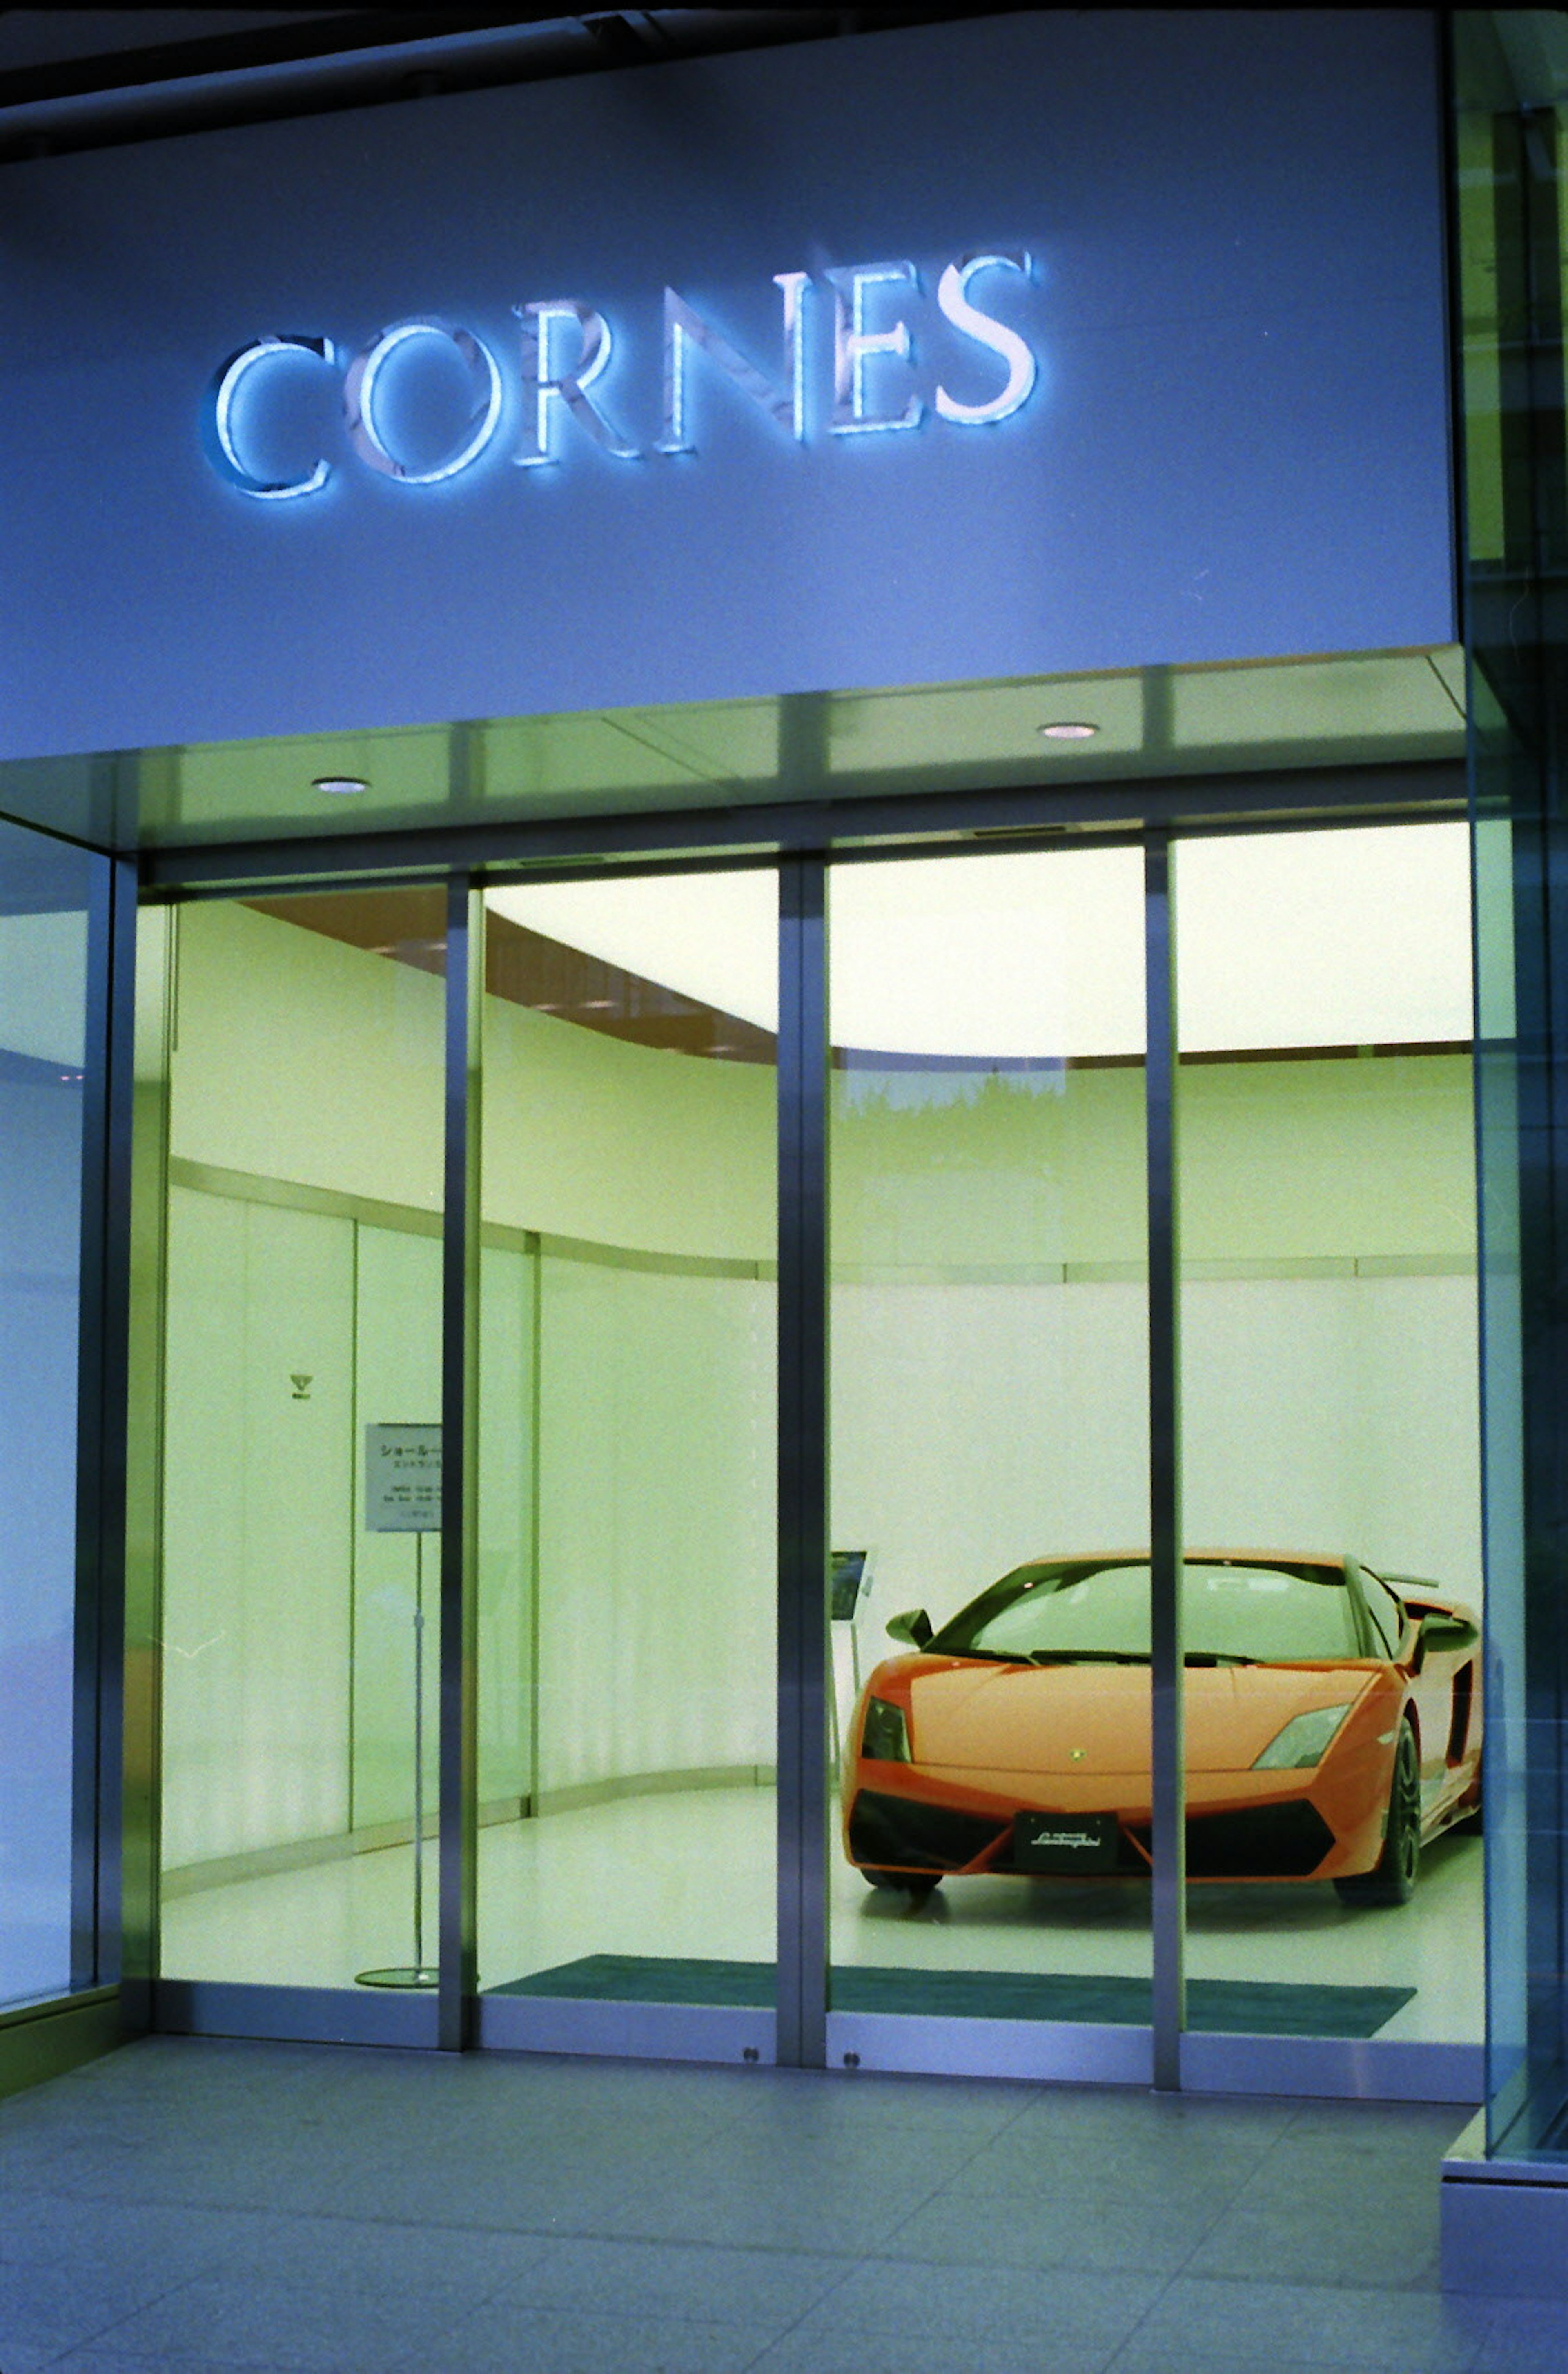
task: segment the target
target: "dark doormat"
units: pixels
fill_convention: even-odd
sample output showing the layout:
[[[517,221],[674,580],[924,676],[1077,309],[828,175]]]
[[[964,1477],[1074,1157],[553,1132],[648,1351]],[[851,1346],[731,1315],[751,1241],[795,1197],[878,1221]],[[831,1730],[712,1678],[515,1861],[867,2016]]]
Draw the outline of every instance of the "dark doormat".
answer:
[[[1149,1980],[1121,1976],[1063,1976],[846,1966],[832,1972],[831,2002],[836,2011],[1144,2025],[1151,2022],[1151,1989]],[[775,1972],[772,1964],[715,1959],[595,1955],[485,1990],[489,1994],[706,2006],[769,2007],[775,2001]],[[1416,1993],[1414,1988],[1194,1979],[1186,1986],[1187,2029],[1201,2032],[1364,2039],[1371,2037]]]

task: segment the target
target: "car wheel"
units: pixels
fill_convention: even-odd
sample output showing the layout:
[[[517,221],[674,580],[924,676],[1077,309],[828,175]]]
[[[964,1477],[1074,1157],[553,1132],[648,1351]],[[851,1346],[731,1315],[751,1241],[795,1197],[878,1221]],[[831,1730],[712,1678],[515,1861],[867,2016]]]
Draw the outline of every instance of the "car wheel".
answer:
[[[1402,1726],[1395,1757],[1383,1851],[1378,1863],[1371,1872],[1337,1880],[1334,1886],[1342,1901],[1358,1907],[1397,1905],[1409,1901],[1419,1872],[1421,1846],[1421,1793],[1419,1753],[1413,1728],[1408,1721]]]
[[[861,1866],[861,1876],[876,1890],[904,1894],[923,1902],[939,1884],[939,1875],[929,1875]]]

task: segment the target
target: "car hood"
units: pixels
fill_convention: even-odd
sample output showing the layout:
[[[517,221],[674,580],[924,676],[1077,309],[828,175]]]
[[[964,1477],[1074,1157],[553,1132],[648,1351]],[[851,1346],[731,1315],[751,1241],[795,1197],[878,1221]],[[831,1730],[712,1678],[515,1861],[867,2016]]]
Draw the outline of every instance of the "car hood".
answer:
[[[1089,1663],[1038,1667],[923,1657],[897,1661],[872,1677],[872,1688],[896,1675],[909,1691],[913,1758],[921,1767],[966,1771],[1147,1773],[1149,1767],[1150,1676],[1149,1666]],[[1314,1708],[1350,1702],[1378,1668],[1372,1663],[1189,1667],[1185,1703],[1185,1761],[1189,1771],[1248,1769],[1291,1717]]]

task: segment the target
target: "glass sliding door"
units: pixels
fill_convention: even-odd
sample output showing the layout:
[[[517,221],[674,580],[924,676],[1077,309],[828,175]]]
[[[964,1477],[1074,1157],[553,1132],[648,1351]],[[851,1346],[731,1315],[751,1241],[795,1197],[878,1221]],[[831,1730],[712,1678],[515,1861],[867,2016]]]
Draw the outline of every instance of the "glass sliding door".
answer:
[[[77,1697],[78,1341],[81,1318],[84,1186],[98,1193],[83,1125],[88,1094],[101,1094],[102,1016],[88,1010],[88,923],[107,872],[107,861],[6,823],[0,826],[0,1534],[6,1546],[0,1583],[0,2010],[92,1982],[96,1972],[92,1920],[93,1737],[79,1731],[78,1705],[92,1706],[95,1687]],[[78,1830],[86,1889],[72,1885]]]
[[[1480,2037],[1481,1604],[1468,844],[1461,826],[1422,825],[1192,837],[1173,843],[1184,1747],[1178,1773],[1188,1884],[1153,1935],[1155,1545],[1162,1544],[1162,1319],[1160,1084],[1147,1048],[1162,850],[1126,844],[835,861],[827,869],[828,1508],[823,1732],[830,2063],[1223,2084],[1227,2038],[1317,2039],[1318,2065],[1367,2039],[1474,2050]],[[777,1643],[799,1634],[778,1556],[779,876],[762,867],[489,884],[467,1090],[479,1230],[476,1359],[473,1614],[478,2042],[541,2050],[772,2057],[780,1971]],[[172,1991],[285,1989],[334,1992],[296,2027],[395,2000],[409,2041],[436,2040],[444,1195],[448,1191],[446,892],[378,889],[195,902],[175,910],[169,1088],[161,1614],[161,1973]],[[820,2011],[810,1919],[797,1965],[785,1902],[786,2004]],[[1176,2055],[1173,1983],[1181,1949],[1190,2051]],[[387,2033],[388,2014],[341,2016],[344,2033]]]
[[[439,1499],[428,1490],[441,1416],[444,903],[440,890],[367,891],[196,903],[178,910],[170,1083],[162,1585],[161,1967],[166,1980],[350,1990],[385,1978],[412,1996],[429,1989],[434,1962],[437,1775]]]
[[[1188,2029],[1478,2045],[1484,2027],[1480,1800],[1481,1570],[1468,833],[1461,823],[1185,840],[1176,850],[1183,1497],[1185,1551],[1186,1972]]]
[[[1143,865],[1136,848],[850,864],[834,869],[830,891],[831,1393],[831,1993],[836,2047],[871,2063],[926,2053],[933,2063],[1149,2076],[1150,1696]],[[900,2039],[885,2016],[950,2022],[940,2043]],[[1029,2023],[989,2045],[966,2021]],[[1086,2023],[1101,2029],[1101,2058],[1087,2058]]]
[[[743,2009],[770,2036],[775,1985],[775,1180],[778,888],[771,870],[491,887],[486,894],[479,1444],[479,1963],[483,2037],[572,2050],[701,2049],[702,2022]]]

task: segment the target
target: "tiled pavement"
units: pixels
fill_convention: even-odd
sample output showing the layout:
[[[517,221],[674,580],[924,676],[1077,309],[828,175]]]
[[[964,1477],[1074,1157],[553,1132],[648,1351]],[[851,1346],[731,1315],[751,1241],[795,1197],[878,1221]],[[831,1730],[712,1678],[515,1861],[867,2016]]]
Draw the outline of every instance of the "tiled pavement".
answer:
[[[0,2374],[149,2374],[149,2369],[313,2368],[359,2374],[1565,2374],[1568,2325],[1562,2304],[1444,2298],[1437,2275],[1437,2164],[1464,2119],[1459,2110],[1186,2098],[1004,2084],[149,2039],[0,2105]]]

